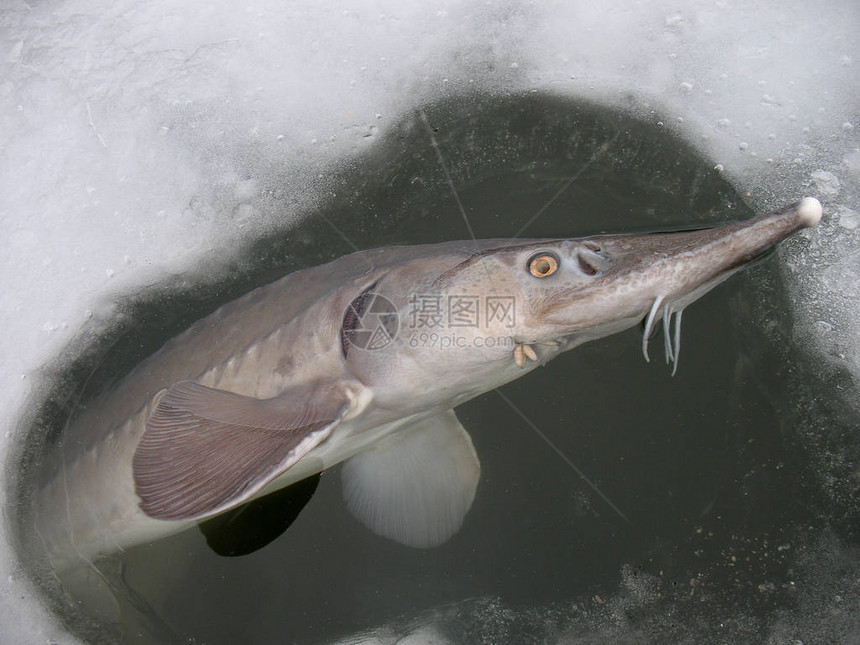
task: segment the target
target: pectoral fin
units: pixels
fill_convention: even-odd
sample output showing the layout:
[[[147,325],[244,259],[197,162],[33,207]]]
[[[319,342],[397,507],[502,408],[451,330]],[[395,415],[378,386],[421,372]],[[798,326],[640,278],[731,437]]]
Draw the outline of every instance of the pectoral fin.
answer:
[[[293,389],[275,398],[262,400],[208,387],[189,381],[184,381],[169,387],[150,416],[133,458],[133,474],[141,509],[150,517],[167,520],[196,520],[211,516],[246,501],[327,438],[346,414],[357,414],[369,402],[370,392],[344,382],[319,383]]]
[[[425,420],[397,434],[381,445],[358,454],[345,462],[342,472],[345,498],[348,508],[362,523],[378,534],[410,546],[425,548],[442,544],[458,531],[474,499],[480,473],[480,465],[470,437],[458,421],[453,411],[449,410]]]

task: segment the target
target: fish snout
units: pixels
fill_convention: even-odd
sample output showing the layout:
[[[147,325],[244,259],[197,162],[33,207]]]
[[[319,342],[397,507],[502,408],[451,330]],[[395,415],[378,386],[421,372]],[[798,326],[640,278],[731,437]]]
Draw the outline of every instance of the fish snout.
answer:
[[[799,221],[804,227],[809,228],[816,226],[820,222],[822,215],[822,205],[815,197],[806,197],[799,202],[795,208],[797,212],[797,216]]]

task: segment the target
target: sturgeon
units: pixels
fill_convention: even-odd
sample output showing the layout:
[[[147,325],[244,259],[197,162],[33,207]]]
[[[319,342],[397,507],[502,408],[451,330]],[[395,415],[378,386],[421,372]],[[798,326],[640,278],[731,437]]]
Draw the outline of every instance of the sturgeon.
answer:
[[[684,308],[799,229],[818,224],[822,205],[810,197],[777,212],[713,228],[683,232],[609,235],[570,239],[467,241],[360,251],[315,268],[300,270],[225,305],[173,339],[88,406],[72,423],[53,477],[36,496],[35,526],[52,566],[59,572],[129,547],[171,534],[342,463],[343,492],[349,510],[372,531],[407,545],[426,548],[443,543],[459,530],[474,498],[481,468],[471,440],[452,410],[461,403],[522,376],[565,351],[645,322],[641,346],[647,360],[649,337],[662,319],[666,360],[679,364],[681,316]]]

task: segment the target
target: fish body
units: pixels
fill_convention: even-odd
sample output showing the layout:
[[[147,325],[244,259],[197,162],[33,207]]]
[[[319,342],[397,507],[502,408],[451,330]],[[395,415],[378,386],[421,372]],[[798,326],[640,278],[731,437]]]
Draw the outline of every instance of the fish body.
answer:
[[[441,544],[459,530],[474,497],[481,469],[472,442],[452,411],[457,405],[522,376],[572,347],[644,323],[643,352],[657,322],[664,320],[666,359],[678,363],[681,313],[685,307],[795,231],[818,223],[821,204],[809,198],[776,213],[706,230],[634,235],[604,235],[568,240],[486,240],[376,249],[354,253],[322,266],[298,271],[225,305],[167,343],[76,417],[51,467],[54,474],[39,490],[34,514],[36,530],[55,569],[64,570],[114,552],[176,532],[341,463],[346,503],[359,520],[380,535],[420,548]]]

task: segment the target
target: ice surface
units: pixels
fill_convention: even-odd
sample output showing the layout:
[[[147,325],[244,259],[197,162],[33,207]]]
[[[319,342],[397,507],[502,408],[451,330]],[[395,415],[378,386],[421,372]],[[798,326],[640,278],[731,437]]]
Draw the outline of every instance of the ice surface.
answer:
[[[758,209],[812,194],[824,202],[825,222],[811,233],[803,256],[787,254],[785,265],[797,312],[796,335],[824,365],[853,375],[853,385],[837,393],[857,409],[860,362],[858,308],[860,297],[860,152],[858,148],[860,24],[856,2],[782,2],[769,6],[721,1],[667,2],[416,2],[284,3],[279,1],[179,3],[157,0],[69,0],[65,2],[11,3],[0,13],[0,156],[0,219],[5,235],[0,261],[0,339],[3,442],[7,444],[25,400],[39,389],[39,373],[90,318],[107,318],[114,295],[140,289],[166,275],[193,275],[199,280],[223,270],[246,242],[264,231],[279,230],[330,194],[326,177],[371,145],[401,116],[427,101],[466,94],[534,90],[602,100],[681,133],[722,169]],[[0,556],[0,623],[13,642],[71,642],[40,608],[7,549]]]

